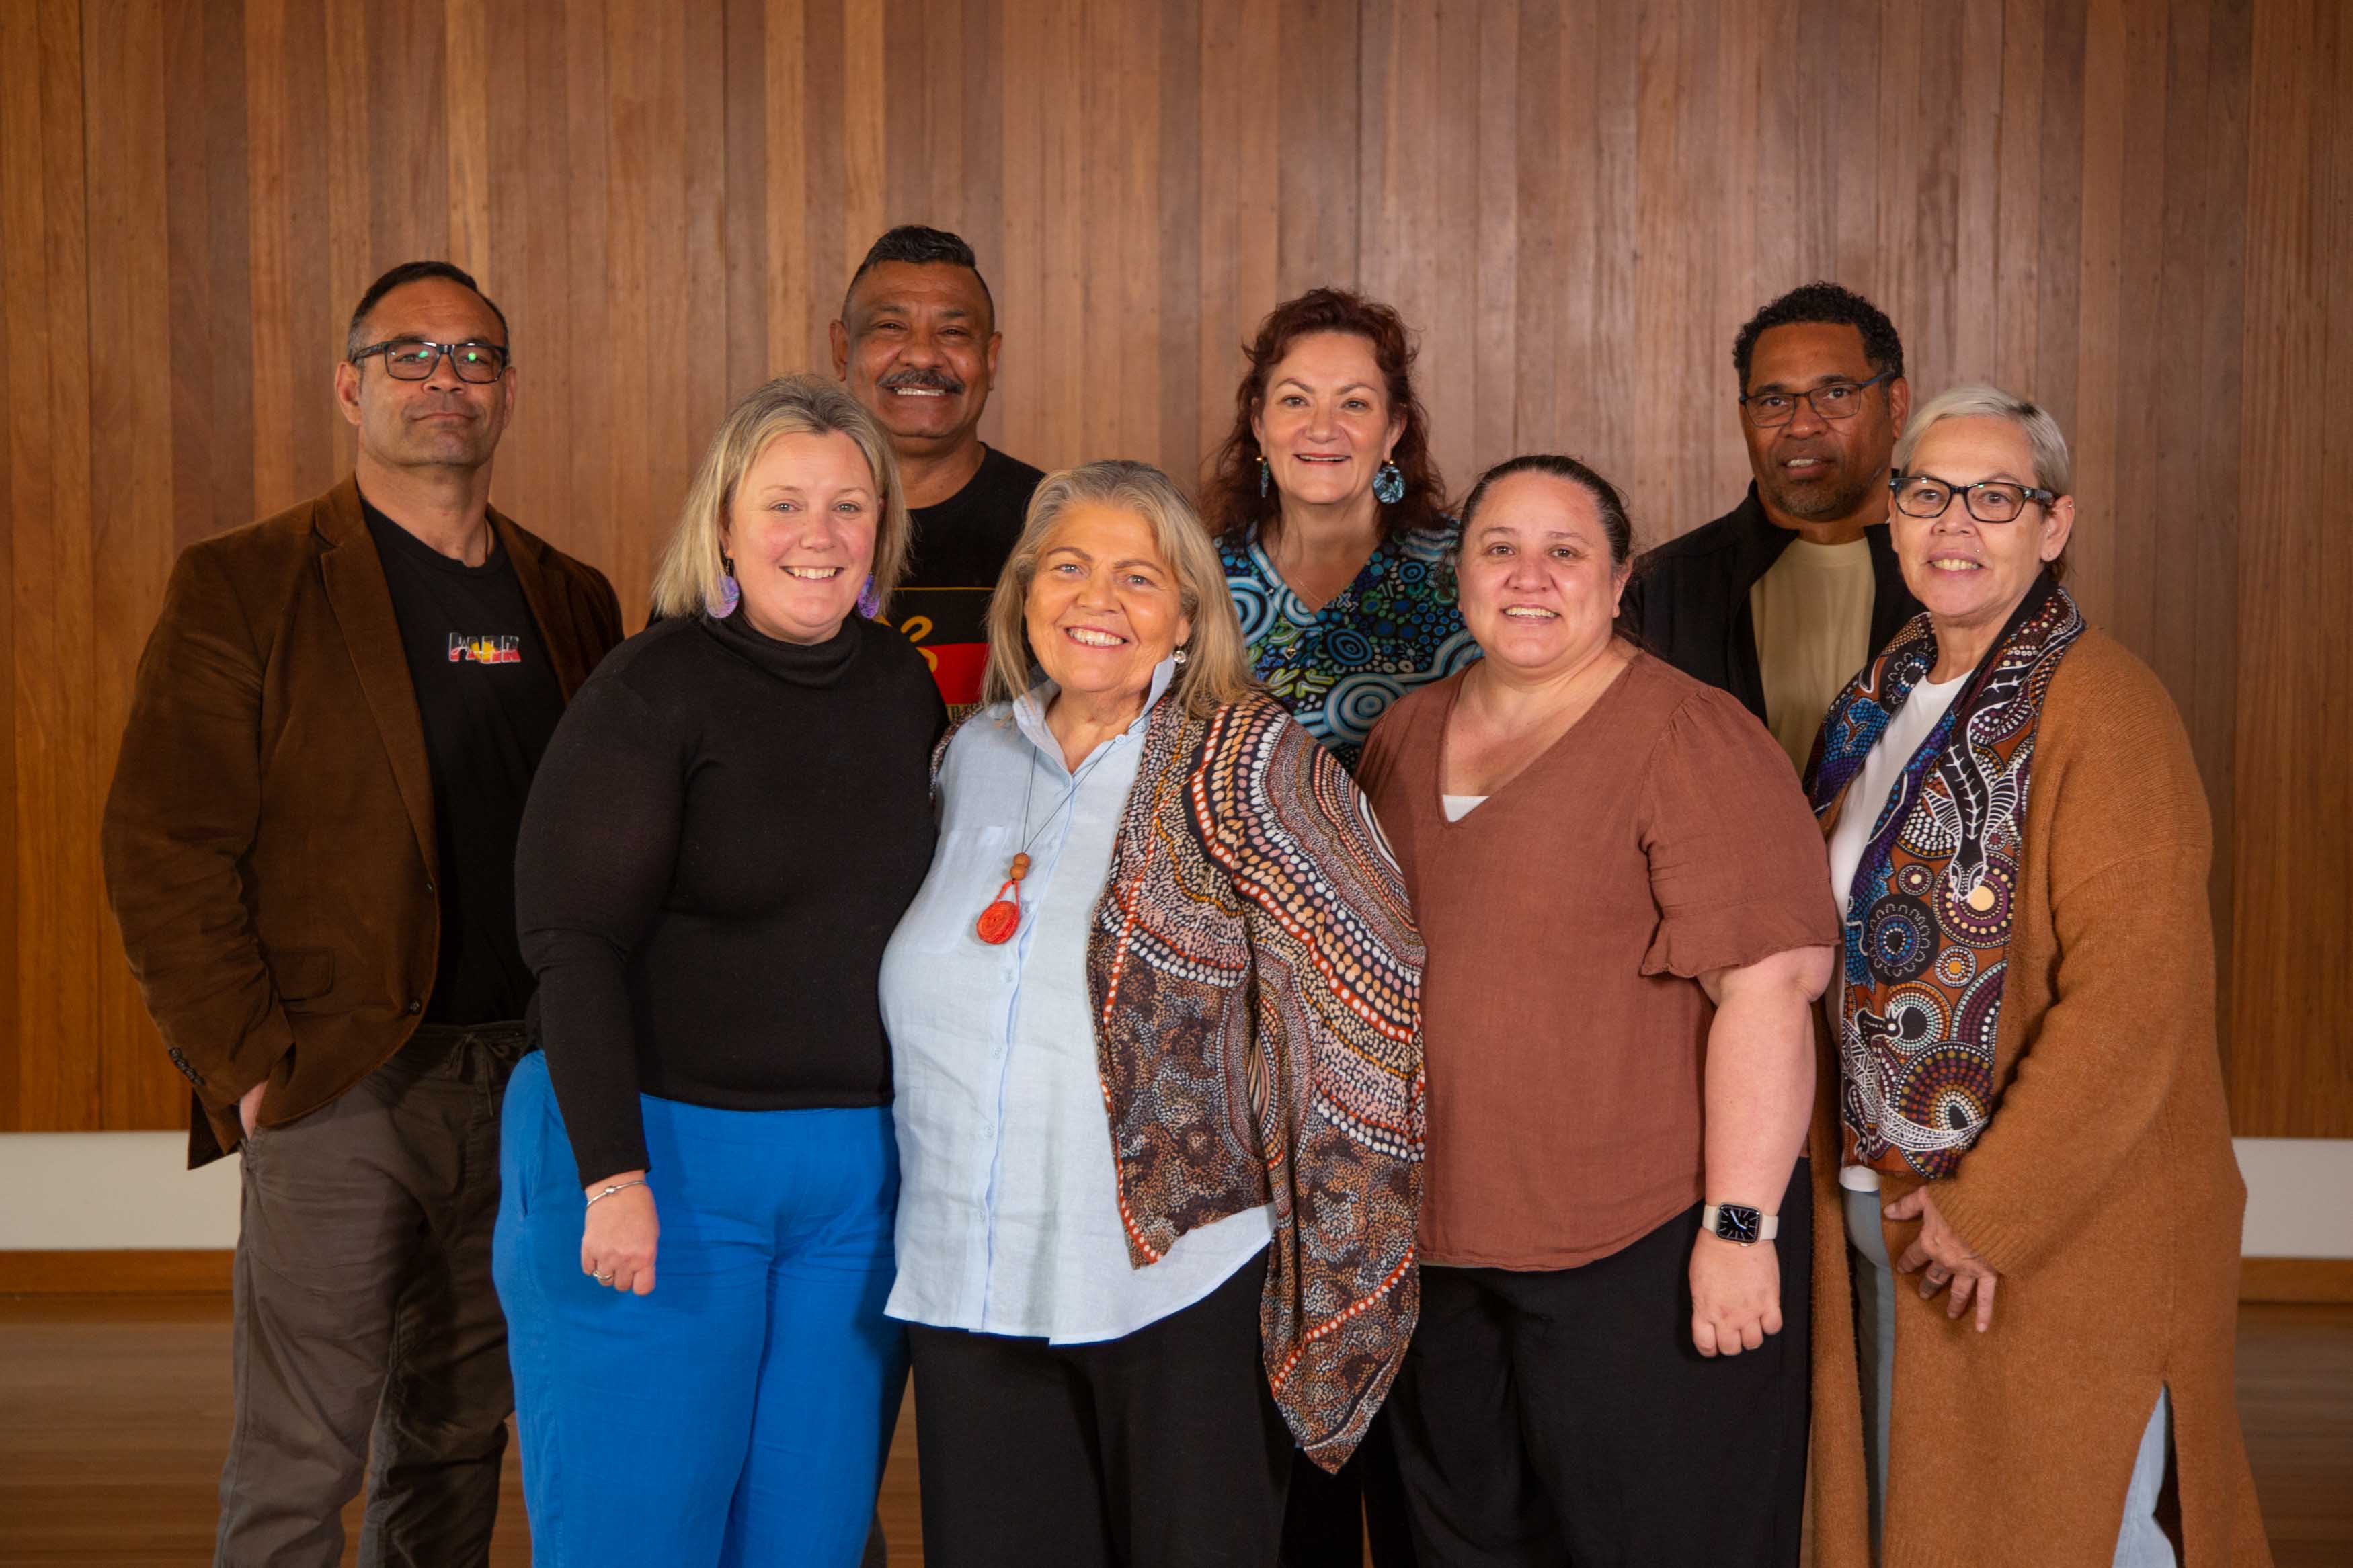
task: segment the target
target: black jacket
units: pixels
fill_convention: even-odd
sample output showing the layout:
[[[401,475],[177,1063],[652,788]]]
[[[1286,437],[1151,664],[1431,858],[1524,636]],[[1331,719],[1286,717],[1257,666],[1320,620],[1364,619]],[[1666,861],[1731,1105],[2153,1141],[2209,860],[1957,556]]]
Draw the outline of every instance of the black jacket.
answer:
[[[1751,590],[1796,535],[1767,519],[1752,483],[1743,501],[1729,513],[1648,552],[1639,562],[1620,604],[1618,629],[1685,673],[1736,696],[1762,722],[1767,717],[1750,605]],[[1870,637],[1873,658],[1922,607],[1905,585],[1886,524],[1866,527],[1876,584]]]

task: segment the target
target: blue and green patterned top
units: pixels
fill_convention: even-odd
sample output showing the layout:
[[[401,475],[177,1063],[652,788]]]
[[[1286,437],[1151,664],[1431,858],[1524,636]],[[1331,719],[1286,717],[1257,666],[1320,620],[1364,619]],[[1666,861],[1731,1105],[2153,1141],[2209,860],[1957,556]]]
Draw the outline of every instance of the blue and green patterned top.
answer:
[[[1318,610],[1311,610],[1282,580],[1253,531],[1246,542],[1219,541],[1220,558],[1255,672],[1296,720],[1353,773],[1371,730],[1391,704],[1419,686],[1453,674],[1481,655],[1461,617],[1449,561],[1459,531],[1450,521],[1444,527],[1417,530],[1380,543],[1352,584]]]

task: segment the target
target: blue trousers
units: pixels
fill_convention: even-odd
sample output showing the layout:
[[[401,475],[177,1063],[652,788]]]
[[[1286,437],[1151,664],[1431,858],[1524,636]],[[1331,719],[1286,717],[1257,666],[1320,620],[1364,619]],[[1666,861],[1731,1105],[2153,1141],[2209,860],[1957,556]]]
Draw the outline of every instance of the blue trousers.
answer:
[[[583,1194],[543,1057],[534,1052],[517,1067],[506,1094],[494,1274],[508,1321],[533,1559],[543,1568],[660,1563],[669,1568],[789,1563],[851,1568],[860,1561],[907,1371],[902,1330],[881,1313],[892,1280],[897,1160],[890,1109],[736,1111],[640,1097],[659,1228],[654,1291],[639,1298],[598,1286],[580,1269]]]

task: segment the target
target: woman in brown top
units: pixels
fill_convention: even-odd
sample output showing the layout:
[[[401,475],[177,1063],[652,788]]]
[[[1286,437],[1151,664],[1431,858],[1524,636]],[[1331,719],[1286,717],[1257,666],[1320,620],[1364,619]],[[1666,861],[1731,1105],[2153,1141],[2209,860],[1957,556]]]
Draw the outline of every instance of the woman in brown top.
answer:
[[[2075,514],[2065,440],[2047,411],[1992,386],[1963,386],[1922,407],[1894,448],[1893,539],[1906,583],[1926,607],[1844,691],[1826,720],[1811,783],[1850,937],[1832,1008],[1838,1040],[1815,1135],[1816,1545],[1827,1568],[1954,1563],[2075,1568],[2269,1563],[2235,1406],[2233,1352],[2243,1187],[2233,1158],[2215,1039],[2207,882],[2211,825],[2195,763],[2174,706],[2149,668],[2087,624],[2057,576]]]
[[[1611,637],[1629,571],[1630,528],[1616,489],[1573,458],[1528,456],[1484,476],[1464,506],[1460,603],[1484,660],[1399,702],[1372,736],[1359,776],[1402,863],[1429,948],[1422,996],[1429,1091],[1421,1321],[1391,1397],[1401,1459],[1424,1555],[1447,1563],[1794,1563],[1798,1548],[1807,1421],[1809,1187],[1802,1151],[1814,1079],[1810,1007],[1830,979],[1836,930],[1821,846],[1784,754],[1740,703]]]

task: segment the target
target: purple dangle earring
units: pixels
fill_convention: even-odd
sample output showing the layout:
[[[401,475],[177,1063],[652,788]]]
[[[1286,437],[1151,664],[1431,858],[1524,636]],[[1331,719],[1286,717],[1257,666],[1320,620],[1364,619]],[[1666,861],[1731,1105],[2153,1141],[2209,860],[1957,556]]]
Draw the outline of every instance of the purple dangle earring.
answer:
[[[879,618],[883,602],[877,592],[874,575],[870,573],[860,594],[856,606],[858,613],[866,619],[872,620]]]
[[[723,574],[719,581],[715,598],[708,606],[709,612],[715,619],[726,619],[734,614],[741,603],[741,592],[732,558],[722,552]]]

